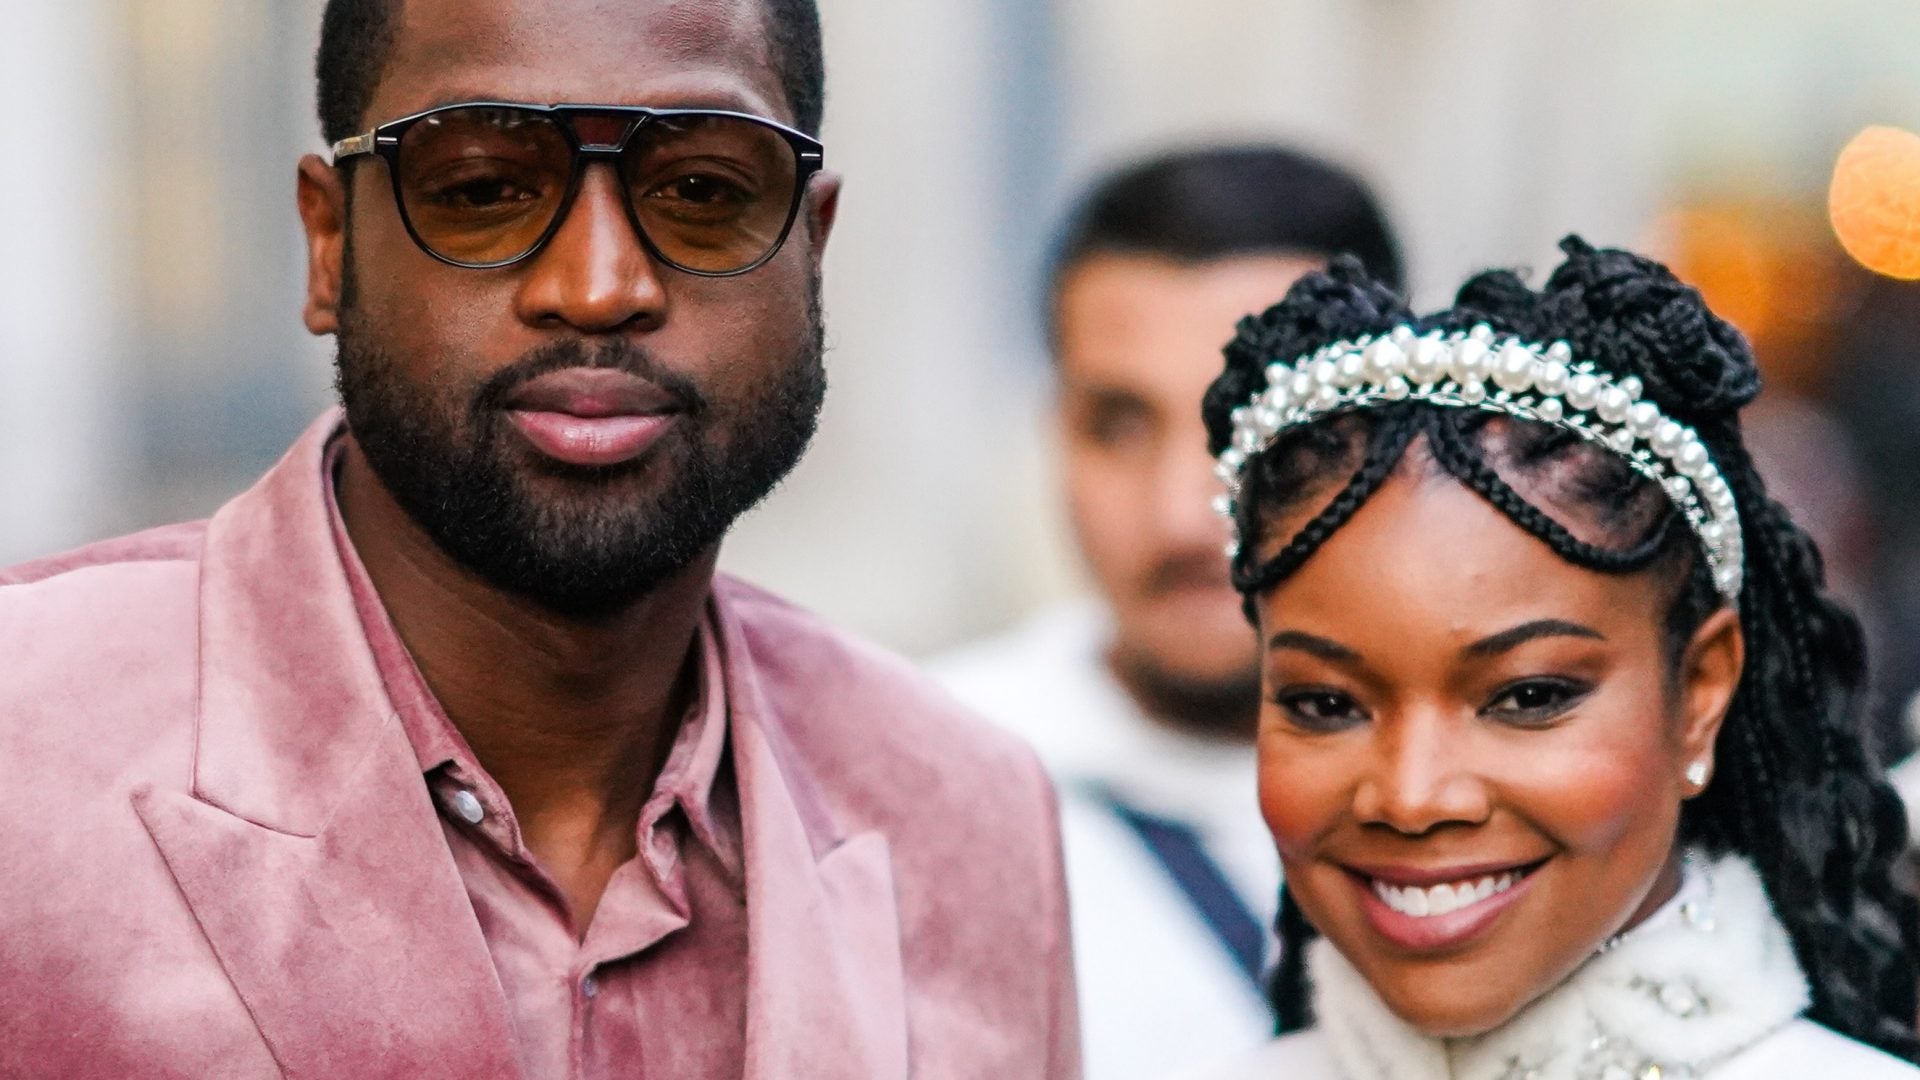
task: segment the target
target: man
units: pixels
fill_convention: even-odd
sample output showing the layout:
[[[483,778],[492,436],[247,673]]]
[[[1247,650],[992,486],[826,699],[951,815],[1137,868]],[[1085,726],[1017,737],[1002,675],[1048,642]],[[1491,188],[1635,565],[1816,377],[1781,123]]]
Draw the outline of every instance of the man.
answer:
[[[1278,864],[1255,804],[1252,740],[1258,703],[1258,650],[1228,579],[1225,526],[1208,507],[1218,492],[1198,407],[1237,319],[1276,302],[1296,279],[1340,251],[1354,251],[1377,274],[1398,282],[1399,257],[1376,203],[1360,181],[1329,165],[1280,148],[1231,147],[1172,154],[1124,169],[1096,184],[1069,222],[1052,270],[1049,318],[1058,379],[1057,420],[1069,517],[1100,599],[1047,612],[1002,638],[969,647],[935,666],[959,697],[1033,741],[1061,786],[1064,837],[1089,1078],[1103,1080],[1155,1077],[1263,1042],[1273,1026],[1261,984],[1277,897]]]
[[[335,155],[300,162],[297,195],[309,250],[308,327],[338,337],[341,415],[326,415],[263,480],[205,522],[162,529],[16,569],[0,577],[0,822],[0,1075],[110,1077],[1075,1077],[1078,1050],[1053,812],[1044,773],[1013,740],[978,728],[900,663],[713,569],[725,529],[788,471],[810,437],[823,390],[818,276],[840,183],[821,169],[819,20],[811,0],[331,0],[318,64],[323,125]]]

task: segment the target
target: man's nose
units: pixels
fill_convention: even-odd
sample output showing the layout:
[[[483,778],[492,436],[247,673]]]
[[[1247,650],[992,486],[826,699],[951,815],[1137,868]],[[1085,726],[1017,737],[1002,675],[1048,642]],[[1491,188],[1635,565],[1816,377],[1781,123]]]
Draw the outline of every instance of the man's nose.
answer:
[[[1206,454],[1203,438],[1197,437],[1190,441],[1173,440],[1161,451],[1158,472],[1156,517],[1170,546],[1185,549],[1221,550],[1229,537],[1228,525],[1213,509],[1213,498],[1222,488],[1213,473],[1213,460]]]
[[[1435,714],[1392,718],[1377,726],[1372,745],[1374,758],[1354,793],[1354,813],[1360,822],[1383,825],[1407,836],[1423,835],[1447,824],[1474,825],[1484,823],[1490,815],[1492,801],[1487,781],[1477,772],[1464,734]]]
[[[613,168],[600,163],[586,168],[577,195],[552,239],[532,260],[516,298],[517,313],[525,324],[547,329],[568,328],[584,333],[597,334],[656,327],[666,318],[667,298],[662,279],[662,268],[645,250],[626,209],[620,181]]]

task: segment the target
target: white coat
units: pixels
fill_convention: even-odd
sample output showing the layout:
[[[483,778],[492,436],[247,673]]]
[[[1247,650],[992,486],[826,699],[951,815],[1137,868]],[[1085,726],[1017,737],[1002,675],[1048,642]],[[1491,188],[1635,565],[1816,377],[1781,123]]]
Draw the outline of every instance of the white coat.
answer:
[[[1268,1006],[1161,864],[1097,792],[1108,790],[1135,808],[1190,827],[1263,929],[1273,926],[1279,882],[1278,860],[1256,805],[1254,748],[1186,734],[1144,716],[1105,665],[1111,626],[1100,607],[1084,602],[1047,611],[1004,636],[969,646],[932,663],[933,674],[969,706],[1030,741],[1060,789],[1063,838],[1087,1080],[1159,1080],[1189,1068],[1242,1055],[1271,1039],[1274,1025]]]

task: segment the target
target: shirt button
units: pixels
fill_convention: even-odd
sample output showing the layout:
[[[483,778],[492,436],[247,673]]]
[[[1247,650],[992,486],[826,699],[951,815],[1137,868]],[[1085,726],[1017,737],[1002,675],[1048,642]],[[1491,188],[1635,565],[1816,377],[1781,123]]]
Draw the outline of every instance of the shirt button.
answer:
[[[582,991],[585,997],[590,1000],[596,998],[599,991],[599,987],[597,979],[590,975],[583,979],[582,984]]]
[[[479,825],[484,818],[486,812],[480,801],[472,791],[460,788],[453,796],[452,801],[453,808],[459,817],[471,825]]]

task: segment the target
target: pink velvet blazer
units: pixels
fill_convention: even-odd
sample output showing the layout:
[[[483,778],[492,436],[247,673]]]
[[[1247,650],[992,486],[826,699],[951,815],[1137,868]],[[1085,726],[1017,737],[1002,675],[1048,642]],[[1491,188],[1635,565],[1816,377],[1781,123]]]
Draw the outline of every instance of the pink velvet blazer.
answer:
[[[410,748],[381,687],[327,526],[321,457],[340,420],[329,414],[260,483],[205,522],[167,527],[0,573],[0,1077],[488,1078],[517,1076],[510,1024],[491,962]],[[1024,749],[973,720],[899,660],[836,634],[808,615],[746,585],[723,579],[716,587],[744,841],[750,950],[745,969],[720,975],[745,980],[747,1076],[753,1080],[1077,1078],[1078,1049],[1054,804],[1043,774]]]

